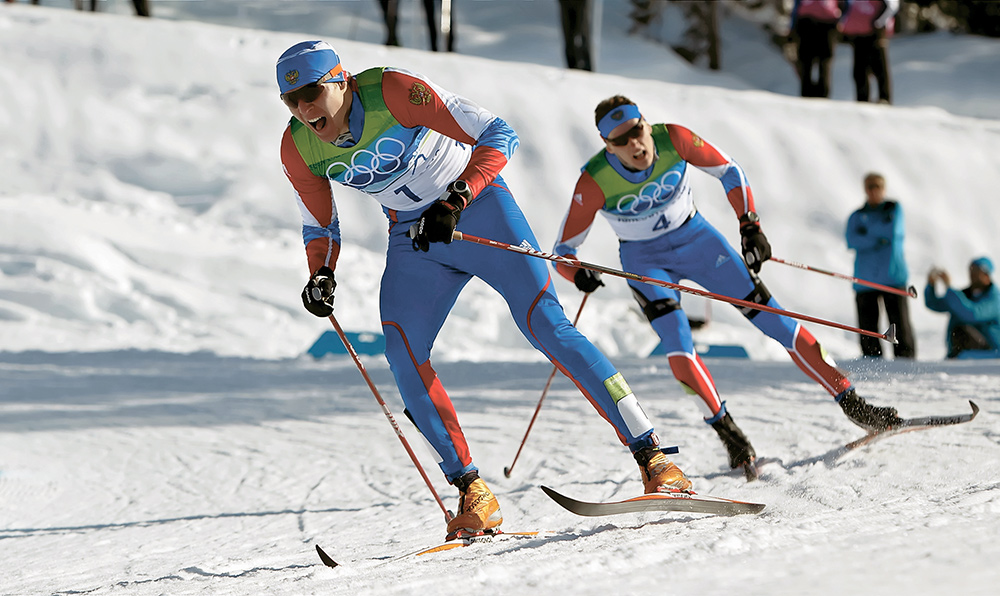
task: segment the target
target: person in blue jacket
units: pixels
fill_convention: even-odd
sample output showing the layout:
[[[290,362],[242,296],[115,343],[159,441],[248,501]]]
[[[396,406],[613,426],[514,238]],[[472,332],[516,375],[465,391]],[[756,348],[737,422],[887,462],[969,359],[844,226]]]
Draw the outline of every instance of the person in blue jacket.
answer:
[[[902,208],[898,202],[885,199],[886,179],[879,173],[868,173],[864,179],[866,203],[849,217],[845,234],[848,248],[856,251],[854,277],[887,286],[902,289],[907,288],[908,270],[904,255],[904,218]],[[908,297],[858,284],[855,284],[858,324],[861,329],[878,332],[880,304],[885,311],[889,323],[895,325],[898,343],[894,347],[895,358],[916,358],[916,344],[908,309]],[[859,340],[864,357],[882,357],[880,339],[862,335]]]
[[[950,288],[950,278],[947,272],[936,268],[931,270],[924,293],[925,304],[932,311],[950,313],[947,331],[948,358],[955,358],[965,351],[993,351],[1000,358],[1000,292],[990,278],[994,270],[993,262],[987,257],[979,257],[969,264],[970,286],[960,291]],[[943,282],[946,287],[944,294],[938,297],[935,285],[937,281]]]

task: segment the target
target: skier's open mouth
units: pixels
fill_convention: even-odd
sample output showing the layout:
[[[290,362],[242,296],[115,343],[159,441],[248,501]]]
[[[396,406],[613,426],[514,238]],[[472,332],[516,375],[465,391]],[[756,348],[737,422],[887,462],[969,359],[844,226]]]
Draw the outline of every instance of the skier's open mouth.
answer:
[[[318,132],[325,128],[327,121],[326,117],[319,117],[309,121],[310,126],[312,126],[314,130]]]

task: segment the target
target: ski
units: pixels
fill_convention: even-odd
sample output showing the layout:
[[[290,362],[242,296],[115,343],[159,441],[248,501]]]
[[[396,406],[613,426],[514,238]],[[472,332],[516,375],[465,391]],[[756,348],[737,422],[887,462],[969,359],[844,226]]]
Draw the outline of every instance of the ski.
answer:
[[[511,540],[542,537],[546,534],[538,531],[518,532],[508,532],[498,531],[493,533],[462,537],[447,541],[439,545],[404,555],[405,556],[420,556],[485,543],[490,543]]]
[[[744,502],[706,495],[699,495],[692,493],[654,493],[615,502],[589,502],[581,501],[565,496],[546,486],[541,486],[542,490],[557,503],[572,513],[583,516],[600,516],[649,511],[673,511],[722,515],[757,514],[765,508],[764,504]]]
[[[870,433],[863,437],[847,444],[845,450],[850,451],[876,442],[889,437],[909,432],[967,423],[974,419],[979,411],[979,407],[970,399],[971,413],[947,416],[930,416],[904,419],[899,423],[882,431]]]
[[[322,563],[327,566],[333,568],[337,567],[339,564],[335,561],[317,544],[315,547],[319,557]]]
[[[521,539],[539,538],[554,535],[550,532],[535,531],[519,532],[509,532],[497,531],[492,533],[464,536],[447,541],[441,544],[396,556],[384,562],[390,562],[413,556],[421,556],[479,544]],[[342,565],[331,557],[317,544],[315,548],[322,563],[328,567],[335,568]]]

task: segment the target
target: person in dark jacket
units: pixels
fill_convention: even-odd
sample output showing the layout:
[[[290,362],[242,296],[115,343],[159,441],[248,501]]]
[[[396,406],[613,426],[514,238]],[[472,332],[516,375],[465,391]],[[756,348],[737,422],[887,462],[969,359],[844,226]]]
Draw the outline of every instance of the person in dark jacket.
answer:
[[[894,16],[899,8],[899,0],[852,0],[847,8],[841,28],[843,35],[853,48],[854,57],[853,70],[857,101],[862,102],[871,102],[871,92],[870,79],[874,76],[878,90],[878,103],[891,104],[891,82],[888,52],[889,40],[894,30]]]
[[[902,289],[907,288],[908,270],[904,255],[904,220],[902,207],[897,202],[885,199],[885,178],[879,173],[868,173],[864,179],[866,203],[849,217],[845,234],[848,248],[856,251],[854,277],[887,286]],[[898,343],[893,347],[896,358],[916,358],[916,344],[908,309],[908,297],[855,283],[858,324],[862,330],[878,331],[880,307],[884,308],[889,323],[895,325]],[[879,339],[862,335],[860,341],[863,355],[867,357],[882,357],[882,349]]]
[[[947,331],[948,358],[955,358],[964,353],[1000,357],[1000,292],[991,279],[994,269],[993,262],[987,257],[979,257],[969,264],[970,286],[960,291],[950,288],[950,276],[946,271],[936,268],[931,270],[924,293],[925,304],[932,311],[950,313]],[[939,297],[934,284],[940,280],[946,287],[944,294]]]
[[[560,18],[563,32],[564,44],[564,51],[567,68],[593,71],[591,30],[593,6],[593,0],[559,0],[560,10]]]
[[[814,97],[829,98],[831,89],[831,68],[838,33],[837,28],[846,4],[845,0],[795,0],[791,13],[790,28],[792,37],[797,43],[797,64],[801,84],[800,91],[802,97]]]
[[[445,43],[445,51],[454,52],[455,34],[455,26],[454,13],[450,2],[445,3],[440,0],[421,0],[428,30],[430,47],[431,51],[438,51],[438,35],[443,36]],[[396,30],[399,16],[399,0],[378,0],[385,22],[387,33],[385,45],[390,46],[402,46]],[[438,5],[442,8],[438,11]],[[443,13],[439,18],[439,12]]]

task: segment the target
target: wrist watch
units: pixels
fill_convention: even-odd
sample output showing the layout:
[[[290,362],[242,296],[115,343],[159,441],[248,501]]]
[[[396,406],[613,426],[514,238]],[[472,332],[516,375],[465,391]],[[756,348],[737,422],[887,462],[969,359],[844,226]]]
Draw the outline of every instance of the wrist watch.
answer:
[[[471,190],[467,182],[461,179],[457,179],[449,185],[449,190],[458,194],[462,195],[466,195],[471,194]]]

